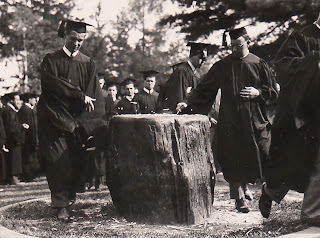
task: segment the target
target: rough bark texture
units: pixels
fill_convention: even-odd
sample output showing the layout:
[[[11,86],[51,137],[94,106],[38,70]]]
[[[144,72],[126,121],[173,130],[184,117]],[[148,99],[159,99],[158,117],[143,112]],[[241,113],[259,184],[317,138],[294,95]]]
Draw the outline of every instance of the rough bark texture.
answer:
[[[151,114],[147,115],[123,115],[113,117],[110,122],[110,153],[107,165],[107,182],[114,204],[128,220],[143,221],[154,223],[179,223],[194,224],[199,223],[210,216],[212,211],[212,183],[211,179],[214,168],[209,136],[210,125],[207,117],[200,115],[184,115]]]

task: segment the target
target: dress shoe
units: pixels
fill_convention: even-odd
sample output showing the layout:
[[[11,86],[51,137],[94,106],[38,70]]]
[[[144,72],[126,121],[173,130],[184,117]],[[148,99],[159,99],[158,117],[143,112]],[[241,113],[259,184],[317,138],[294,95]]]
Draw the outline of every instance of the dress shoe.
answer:
[[[247,213],[251,211],[250,210],[246,203],[244,199],[236,199],[235,205],[236,203],[236,208],[239,212],[243,213]]]
[[[68,221],[72,220],[72,216],[70,214],[69,210],[66,208],[59,208],[58,211],[57,215],[57,219],[64,222],[68,222]]]
[[[252,192],[248,189],[246,189],[245,193],[245,197],[247,200],[252,201],[253,200],[253,196]]]
[[[272,204],[272,199],[266,194],[265,189],[265,185],[263,185],[262,190],[262,192],[259,201],[259,209],[261,213],[264,218],[268,218],[270,215]]]

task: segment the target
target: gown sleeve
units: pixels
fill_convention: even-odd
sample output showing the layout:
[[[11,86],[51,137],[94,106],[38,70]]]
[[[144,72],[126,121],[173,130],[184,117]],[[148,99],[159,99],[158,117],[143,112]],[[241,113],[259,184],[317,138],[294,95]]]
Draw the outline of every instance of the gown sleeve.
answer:
[[[206,73],[200,81],[196,88],[191,91],[186,100],[190,108],[192,108],[195,112],[203,114],[208,114],[216,97],[218,91],[220,87],[220,81],[223,76],[221,68],[223,65],[219,62],[217,63],[211,67],[207,74]]]

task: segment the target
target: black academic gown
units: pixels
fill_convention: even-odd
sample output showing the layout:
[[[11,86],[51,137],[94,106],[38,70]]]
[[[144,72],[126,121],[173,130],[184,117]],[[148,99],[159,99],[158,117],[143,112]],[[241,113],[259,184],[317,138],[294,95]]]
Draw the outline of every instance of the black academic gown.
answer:
[[[136,94],[132,100],[133,101],[129,101],[126,97],[124,97],[118,102],[117,106],[117,110],[119,114],[135,114],[140,113],[140,110],[137,98],[137,96]]]
[[[21,149],[21,145],[24,140],[24,129],[18,118],[17,112],[13,110],[8,104],[2,111],[2,117],[3,123],[7,137],[6,146],[9,152],[5,154],[6,158],[7,175],[7,179],[10,180],[12,176],[16,176],[22,174],[22,166]]]
[[[199,81],[199,77],[193,71],[191,67],[187,62],[183,62],[176,67],[168,80],[161,88],[158,99],[157,104],[157,111],[161,111],[165,108],[170,110],[171,112],[175,112],[177,104],[185,99],[188,93],[188,90],[196,87]]]
[[[34,108],[30,108],[28,105],[24,104],[21,108],[18,113],[18,117],[21,124],[25,123],[29,125],[29,129],[25,131],[25,139],[23,143],[22,144],[22,156],[23,168],[24,176],[25,174],[27,180],[33,178],[35,172],[40,169],[40,164],[38,158],[38,149],[37,126],[37,122],[36,113]]]
[[[2,117],[1,115],[0,117],[0,147],[1,145],[0,154],[0,184],[4,184],[6,179],[6,173],[7,175],[6,168],[5,157],[4,153],[2,149],[3,145],[7,144],[6,143],[6,136],[5,129],[3,123]],[[2,110],[1,108],[0,114],[0,116],[2,112]]]
[[[317,149],[316,128],[314,126],[317,119],[315,106],[319,93],[319,76],[320,30],[313,24],[302,28],[292,33],[282,45],[277,55],[275,64],[277,75],[277,80],[281,86],[281,88],[272,131],[272,140],[270,150],[270,155],[265,168],[265,172],[267,183],[271,186],[275,186],[283,181],[288,187],[297,191],[303,192],[308,184],[311,166],[316,157]]]
[[[95,64],[92,59],[79,52],[75,57],[71,58],[65,54],[63,50],[59,50],[51,54],[46,55],[41,65],[41,79],[42,93],[37,108],[39,134],[40,150],[45,162],[48,183],[51,191],[52,207],[64,207],[68,206],[70,201],[75,199],[75,193],[85,180],[85,166],[87,157],[84,145],[88,137],[96,128],[105,124],[103,120],[104,112],[104,102],[96,73]],[[88,112],[87,108],[84,102],[85,95],[89,96],[96,99],[94,103],[96,109],[92,112]]]
[[[140,111],[142,114],[153,113],[155,112],[156,103],[159,95],[160,94],[155,91],[154,90],[151,94],[142,89],[137,96],[137,100],[139,105]]]
[[[264,61],[251,53],[243,59],[235,58],[232,54],[213,65],[210,70],[187,98],[188,104],[196,112],[207,114],[212,106],[219,88],[221,88],[221,98],[217,129],[218,136],[216,157],[222,169],[225,178],[229,183],[240,182],[254,182],[262,176],[261,165],[261,161],[266,159],[268,153],[270,137],[269,136],[269,129],[272,122],[268,115],[268,109],[267,105],[275,101],[278,95],[275,86],[275,81],[268,66]],[[240,91],[246,86],[252,86],[259,90],[260,96],[251,100],[245,100],[239,97]]]

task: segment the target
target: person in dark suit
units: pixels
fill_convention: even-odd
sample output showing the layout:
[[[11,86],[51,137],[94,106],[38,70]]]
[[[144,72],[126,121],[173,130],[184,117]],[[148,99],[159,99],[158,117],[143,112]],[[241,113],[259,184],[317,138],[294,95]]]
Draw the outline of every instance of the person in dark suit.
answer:
[[[140,113],[140,110],[139,105],[137,101],[137,97],[135,93],[136,89],[135,86],[135,82],[136,80],[131,78],[127,78],[121,83],[121,87],[122,85],[124,89],[124,96],[119,102],[117,105],[117,110],[119,114],[135,114]]]
[[[139,72],[143,74],[144,82],[144,86],[137,96],[137,98],[141,114],[142,113],[155,113],[155,109],[159,93],[154,90],[154,89],[156,82],[156,75],[160,73],[159,72],[152,70],[148,70]]]
[[[28,182],[32,182],[34,180],[36,173],[40,168],[40,164],[38,158],[38,147],[37,122],[36,113],[35,109],[36,103],[36,94],[26,93],[21,96],[24,102],[21,108],[18,113],[18,116],[20,123],[24,123],[30,125],[29,129],[25,131],[25,139],[22,145],[22,151],[21,149],[22,154],[23,176],[24,181]]]
[[[1,114],[2,114],[3,106],[2,98],[1,97],[0,104],[0,149],[0,184],[2,184],[2,185],[6,183],[6,176],[7,172],[6,171],[5,154],[6,152],[7,154],[8,150],[5,146],[7,137],[5,131]]]
[[[184,100],[191,91],[194,88],[199,84],[200,76],[196,69],[200,68],[205,62],[207,57],[207,49],[211,44],[198,43],[194,42],[190,42],[186,45],[191,47],[188,61],[176,65],[173,72],[168,80],[161,88],[158,99],[157,104],[157,111],[161,112],[165,110],[168,110],[174,113],[176,112],[176,104]]]
[[[3,123],[7,137],[6,146],[9,151],[6,155],[6,161],[7,183],[12,184],[18,184],[20,181],[18,177],[22,174],[23,170],[22,168],[21,145],[24,141],[24,130],[29,130],[29,125],[25,123],[20,123],[18,116],[18,112],[17,105],[20,101],[20,96],[15,92],[6,95],[8,101],[6,106],[2,112],[2,117]]]

